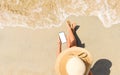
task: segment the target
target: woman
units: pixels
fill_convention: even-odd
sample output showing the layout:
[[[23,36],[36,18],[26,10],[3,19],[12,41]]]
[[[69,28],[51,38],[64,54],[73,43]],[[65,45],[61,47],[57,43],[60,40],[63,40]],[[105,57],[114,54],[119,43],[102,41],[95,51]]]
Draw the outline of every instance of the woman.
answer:
[[[57,57],[58,55],[55,67],[57,75],[76,75],[74,74],[79,75],[91,75],[93,74],[89,71],[90,69],[90,68],[92,61],[91,56],[88,51],[85,50],[81,48],[78,48],[77,45],[76,41],[77,41],[74,35],[76,25],[75,23],[71,24],[70,21],[67,21],[67,29],[68,33],[67,38],[67,48],[68,46],[67,50],[63,51],[61,50],[62,48],[62,44],[59,38],[58,40],[58,44]],[[75,67],[75,64],[77,66]],[[74,69],[76,68],[77,68],[78,69]]]

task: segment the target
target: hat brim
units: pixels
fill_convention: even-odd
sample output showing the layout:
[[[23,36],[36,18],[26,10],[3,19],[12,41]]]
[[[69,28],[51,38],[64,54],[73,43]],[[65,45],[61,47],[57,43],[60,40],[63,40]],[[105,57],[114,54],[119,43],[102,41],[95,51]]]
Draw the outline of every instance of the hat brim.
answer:
[[[58,56],[56,60],[56,63],[55,63],[55,70],[57,75],[68,75],[66,71],[66,64],[69,58],[73,57],[73,56],[79,56],[81,60],[82,59],[85,62],[85,64],[87,67],[86,67],[86,71],[89,69],[92,63],[92,57],[91,54],[86,50],[84,48],[80,48],[80,47],[72,47],[65,50],[61,52]],[[87,73],[87,72],[86,72]]]

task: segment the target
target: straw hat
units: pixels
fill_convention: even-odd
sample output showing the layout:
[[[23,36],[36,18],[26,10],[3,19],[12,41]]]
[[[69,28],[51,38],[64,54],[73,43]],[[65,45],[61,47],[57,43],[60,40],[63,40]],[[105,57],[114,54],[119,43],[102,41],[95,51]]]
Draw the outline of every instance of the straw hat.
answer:
[[[70,48],[69,48],[61,52],[57,58],[55,65],[55,70],[57,75],[70,75],[68,74],[68,70],[67,67],[68,69],[68,64],[70,61],[71,58],[71,61],[74,60],[74,57],[78,57],[80,60],[79,66],[80,64],[82,67],[81,71],[85,71],[84,74],[85,75],[87,75],[90,69],[92,62],[92,57],[90,53],[86,50],[82,48],[78,47],[72,47]]]

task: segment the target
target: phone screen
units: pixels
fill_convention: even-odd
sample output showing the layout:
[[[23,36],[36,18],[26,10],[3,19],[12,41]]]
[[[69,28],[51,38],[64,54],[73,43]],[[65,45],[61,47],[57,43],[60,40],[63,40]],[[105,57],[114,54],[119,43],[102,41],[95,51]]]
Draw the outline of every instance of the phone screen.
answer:
[[[59,32],[59,36],[62,43],[65,43],[66,42],[66,38],[64,32]]]

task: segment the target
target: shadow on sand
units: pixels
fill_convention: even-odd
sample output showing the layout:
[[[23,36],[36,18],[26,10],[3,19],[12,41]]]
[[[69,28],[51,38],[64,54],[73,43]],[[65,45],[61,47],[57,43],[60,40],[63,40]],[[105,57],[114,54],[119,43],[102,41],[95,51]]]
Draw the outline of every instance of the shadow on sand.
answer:
[[[102,59],[98,60],[94,65],[92,69],[91,67],[92,74],[95,75],[110,75],[110,69],[112,65],[112,62],[110,60],[106,59]],[[75,30],[74,34],[77,41],[77,46],[80,47],[85,48],[85,43],[82,43],[76,32],[79,28],[81,26],[77,25],[75,28]]]
[[[106,59],[102,59],[98,60],[94,65],[92,69],[91,67],[92,74],[95,75],[110,75],[110,69],[112,65],[112,62],[110,60]],[[77,41],[77,46],[80,47],[85,48],[85,43],[82,43],[76,32],[79,28],[81,26],[77,25],[75,28],[75,30],[74,34]]]
[[[77,25],[76,24],[74,35],[77,41],[77,46],[80,47],[85,48],[85,43],[82,43],[79,37],[76,32],[79,28],[81,26]]]
[[[106,59],[101,59],[96,62],[91,70],[93,74],[94,75],[110,75],[110,69],[112,65],[112,62],[110,60]]]

